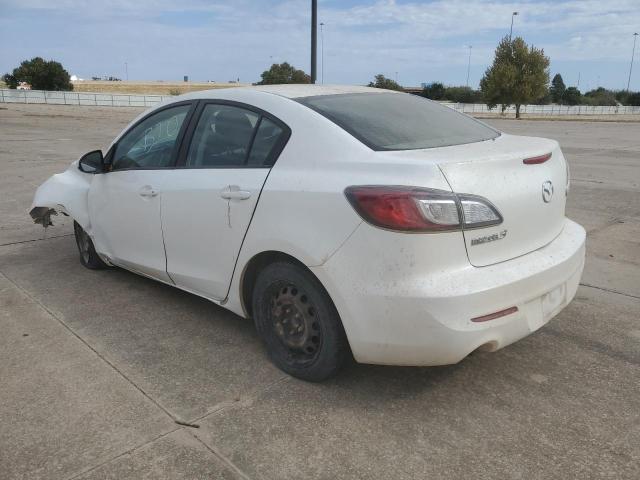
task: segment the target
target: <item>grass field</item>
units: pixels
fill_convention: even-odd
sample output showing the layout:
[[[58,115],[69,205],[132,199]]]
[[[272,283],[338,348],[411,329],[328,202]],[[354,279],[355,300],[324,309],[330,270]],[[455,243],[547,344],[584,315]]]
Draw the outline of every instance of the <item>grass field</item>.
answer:
[[[248,84],[219,83],[207,82],[200,83],[192,82],[136,81],[78,81],[73,83],[75,92],[108,93],[136,94],[177,95],[193,91],[244,86]]]

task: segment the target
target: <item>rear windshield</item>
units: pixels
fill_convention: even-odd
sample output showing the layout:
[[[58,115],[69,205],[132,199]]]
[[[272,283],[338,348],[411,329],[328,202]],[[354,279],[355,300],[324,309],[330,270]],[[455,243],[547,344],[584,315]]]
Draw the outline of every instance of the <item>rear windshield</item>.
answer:
[[[325,116],[365,144],[375,150],[407,150],[431,148],[477,142],[497,138],[499,132],[477,121],[450,108],[415,95],[395,93],[357,93],[316,96],[300,98],[297,101]]]

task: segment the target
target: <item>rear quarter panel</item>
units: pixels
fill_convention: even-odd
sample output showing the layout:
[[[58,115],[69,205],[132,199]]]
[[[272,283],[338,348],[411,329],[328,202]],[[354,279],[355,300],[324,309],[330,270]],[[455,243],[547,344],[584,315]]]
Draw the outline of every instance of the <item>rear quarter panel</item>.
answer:
[[[237,313],[244,313],[240,299],[242,273],[254,255],[267,251],[282,252],[292,256],[309,267],[322,266],[346,241],[362,222],[344,196],[344,189],[351,185],[383,184],[388,185],[420,185],[448,190],[448,186],[437,166],[421,162],[406,164],[387,158],[385,153],[372,151],[342,129],[317,113],[291,100],[279,98],[271,99],[263,95],[261,99],[251,103],[270,112],[289,125],[292,131],[289,141],[267,178],[240,253],[226,306]]]

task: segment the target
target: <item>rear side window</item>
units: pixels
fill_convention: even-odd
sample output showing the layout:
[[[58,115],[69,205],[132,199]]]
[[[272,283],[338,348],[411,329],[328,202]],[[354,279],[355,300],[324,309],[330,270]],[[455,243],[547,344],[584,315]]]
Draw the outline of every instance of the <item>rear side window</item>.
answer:
[[[251,150],[248,162],[248,166],[271,166],[274,160],[273,155],[276,146],[284,133],[283,129],[267,118],[263,117],[260,122]]]
[[[289,131],[285,125],[269,118],[264,114],[239,106],[220,103],[210,103],[205,105],[197,122],[187,154],[185,166],[192,168],[251,168],[272,167],[289,137]]]
[[[186,165],[190,167],[240,167],[245,165],[245,161],[249,152],[254,131],[260,117],[254,112],[233,106],[218,104],[207,104],[204,109],[196,127],[188,154]]]
[[[343,94],[307,97],[298,99],[299,102],[323,115],[374,150],[402,150],[423,149],[477,142],[497,138],[499,132],[450,108],[415,95],[395,93],[359,93],[357,94]]]

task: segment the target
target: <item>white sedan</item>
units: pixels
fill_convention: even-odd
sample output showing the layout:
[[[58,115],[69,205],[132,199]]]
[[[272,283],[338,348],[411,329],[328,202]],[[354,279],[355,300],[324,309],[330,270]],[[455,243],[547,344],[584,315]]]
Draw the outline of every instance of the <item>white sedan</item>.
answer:
[[[36,192],[31,214],[35,221],[48,227],[51,215],[58,212],[72,216],[82,264],[93,269],[117,266],[197,294],[244,317],[252,318],[273,362],[286,373],[317,382],[335,373],[351,354],[357,362],[402,365],[440,365],[458,362],[475,349],[497,350],[540,328],[569,303],[576,293],[585,260],[585,230],[564,216],[570,171],[557,142],[548,139],[507,135],[443,105],[413,95],[360,87],[282,85],[197,92],[172,99],[138,116],[106,150],[89,152],[66,171],[50,178]]]

